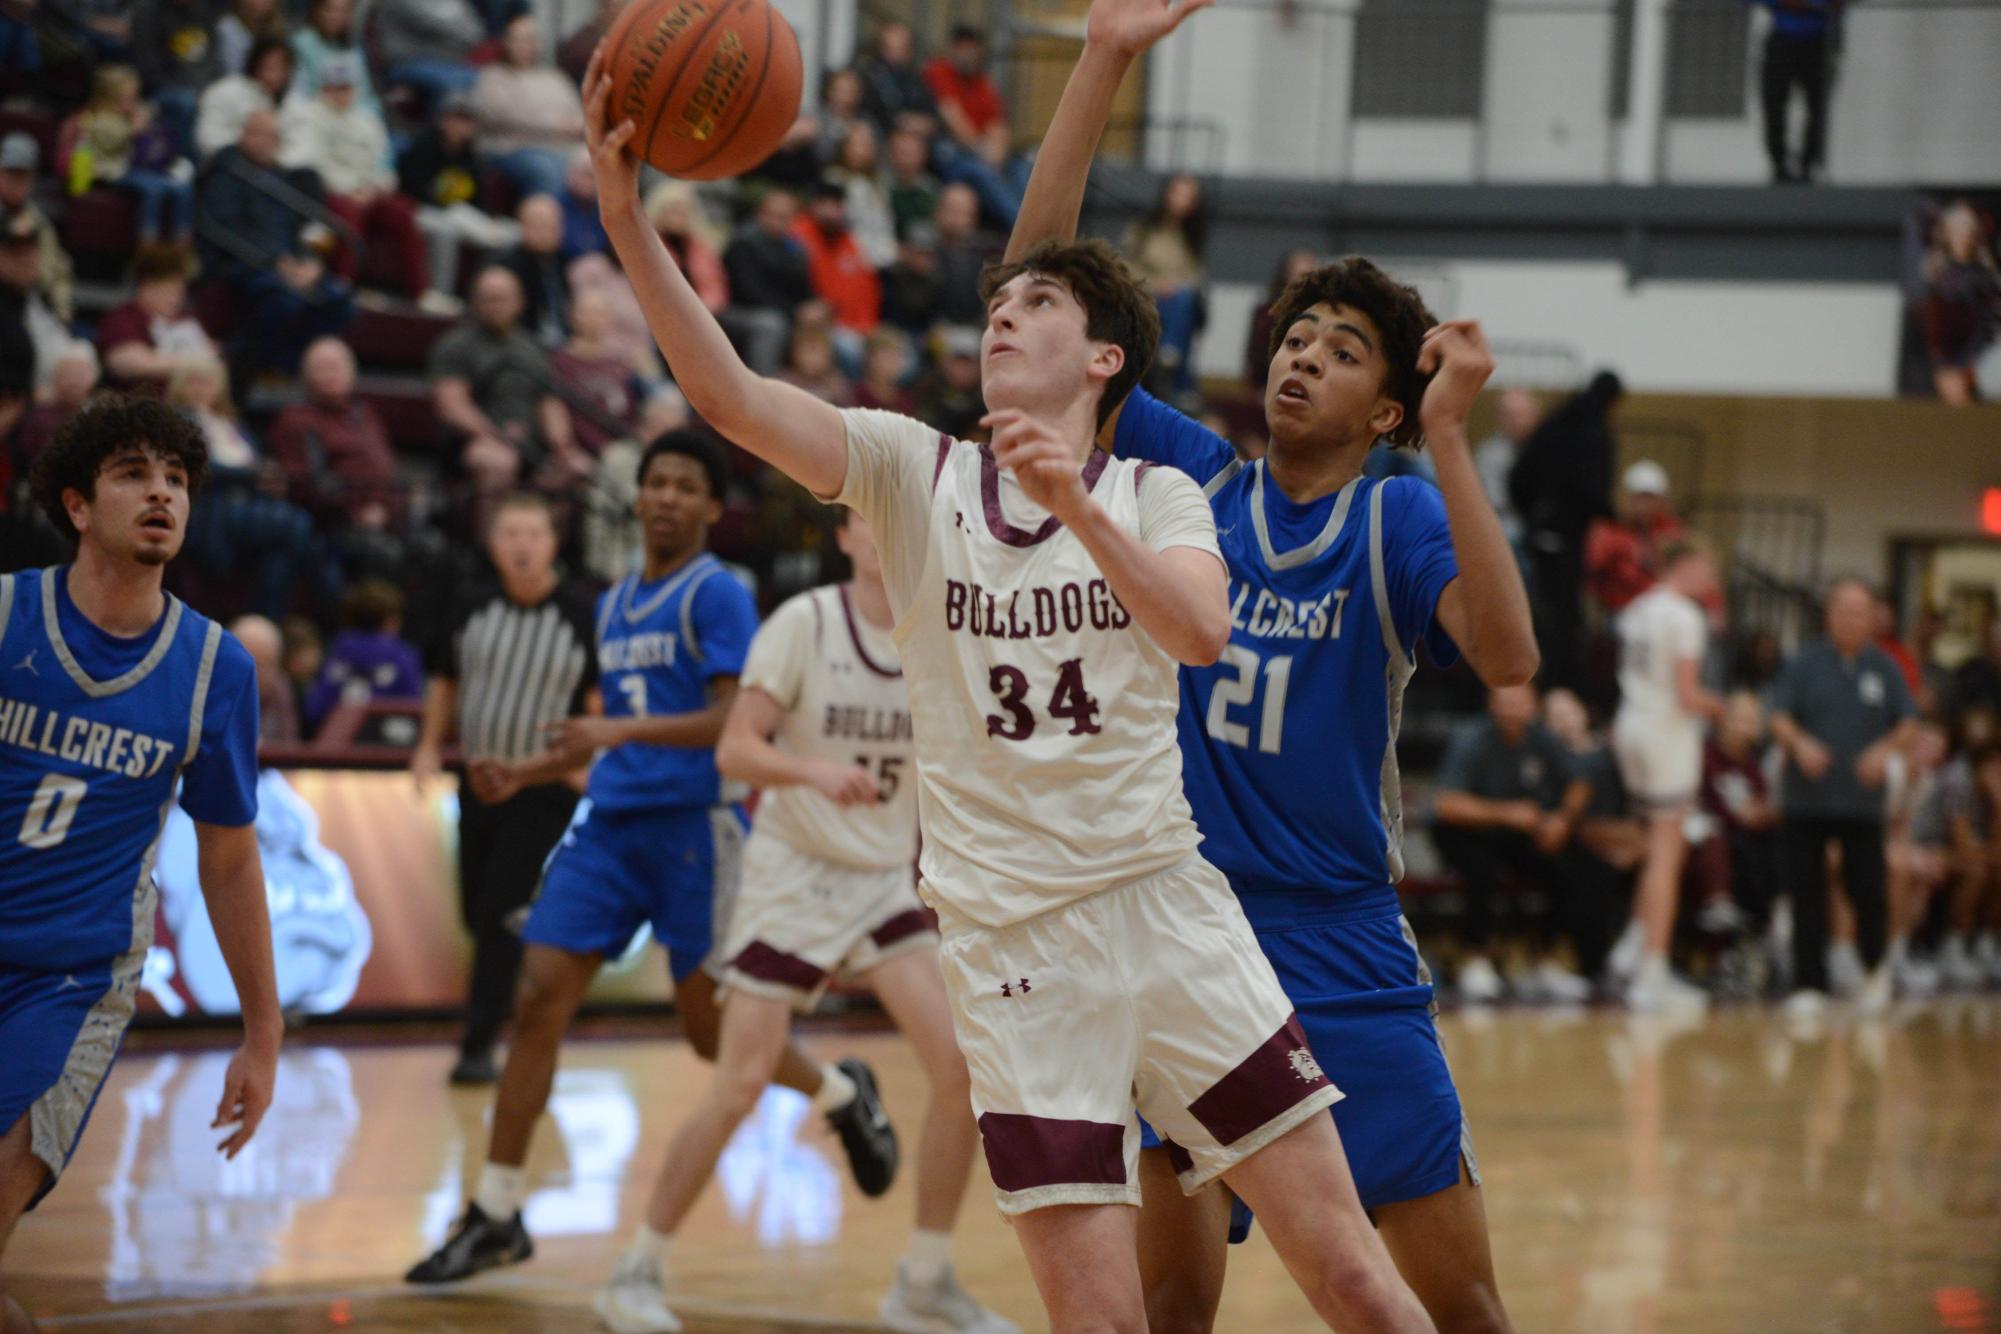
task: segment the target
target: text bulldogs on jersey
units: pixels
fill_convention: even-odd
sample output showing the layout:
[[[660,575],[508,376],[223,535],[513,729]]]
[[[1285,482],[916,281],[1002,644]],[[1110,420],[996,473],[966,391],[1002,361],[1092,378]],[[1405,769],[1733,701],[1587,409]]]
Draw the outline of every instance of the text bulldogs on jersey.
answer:
[[[1093,630],[1121,630],[1132,624],[1130,615],[1102,577],[1081,585],[1072,581],[1054,588],[1040,586],[998,594],[975,584],[947,578],[945,590],[946,629],[981,636],[1014,640],[1051,637],[1058,633],[1076,634],[1088,625]]]
[[[1245,610],[1253,588],[1249,583],[1232,580],[1230,619],[1232,627],[1259,638],[1303,640],[1340,639],[1343,612],[1350,593],[1346,588],[1334,590],[1311,602],[1300,602],[1274,594],[1268,589],[1258,589],[1255,601]]]
[[[909,712],[902,710],[889,710],[829,703],[824,710],[823,733],[826,738],[862,742],[909,742],[913,735]]]

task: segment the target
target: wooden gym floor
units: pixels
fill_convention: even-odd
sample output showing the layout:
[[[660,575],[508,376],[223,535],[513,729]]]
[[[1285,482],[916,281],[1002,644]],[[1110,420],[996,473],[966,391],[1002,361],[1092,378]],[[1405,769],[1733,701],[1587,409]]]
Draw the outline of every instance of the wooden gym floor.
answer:
[[[2001,998],[1945,1000],[1867,1025],[1833,1015],[1818,1034],[1795,1033],[1769,1009],[1726,1009],[1688,1027],[1613,1012],[1514,1010],[1448,1016],[1445,1038],[1473,1121],[1504,1294],[1521,1331],[1992,1331],[2001,1328]],[[277,1102],[254,1146],[232,1165],[213,1157],[208,1129],[226,1052],[162,1050],[157,1039],[120,1061],[66,1180],[17,1233],[7,1260],[15,1294],[49,1331],[557,1331],[595,1328],[588,1303],[635,1219],[671,1128],[704,1079],[704,1068],[675,1040],[587,1040],[572,1045],[531,1165],[537,1189],[527,1211],[539,1252],[532,1262],[442,1294],[412,1293],[398,1280],[456,1216],[481,1156],[486,1092],[446,1090],[447,1045],[292,1045],[285,1054]],[[675,1253],[671,1280],[691,1332],[867,1329],[909,1222],[909,1172],[882,1202],[857,1197],[828,1136],[794,1095],[771,1094],[731,1147]],[[956,1255],[966,1286],[1030,1330],[1043,1325],[1022,1261],[982,1184],[973,1187]],[[1234,1252],[1219,1331],[1317,1329],[1262,1237]],[[808,1035],[816,1050],[872,1060],[910,1145],[924,1097],[919,1071],[893,1034],[821,1030]]]

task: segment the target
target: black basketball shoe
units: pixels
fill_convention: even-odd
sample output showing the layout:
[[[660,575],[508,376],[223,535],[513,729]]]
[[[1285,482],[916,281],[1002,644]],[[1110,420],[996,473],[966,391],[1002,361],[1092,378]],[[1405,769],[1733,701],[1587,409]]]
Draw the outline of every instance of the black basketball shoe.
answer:
[[[504,1223],[489,1218],[476,1203],[469,1201],[465,1212],[444,1245],[405,1274],[406,1282],[417,1284],[439,1284],[459,1281],[485,1270],[522,1262],[533,1256],[533,1247],[519,1212]]]
[[[865,1196],[878,1197],[890,1190],[898,1167],[899,1155],[896,1133],[884,1109],[871,1068],[859,1059],[851,1058],[840,1061],[836,1067],[853,1081],[857,1095],[846,1105],[825,1115],[840,1138],[857,1186]]]

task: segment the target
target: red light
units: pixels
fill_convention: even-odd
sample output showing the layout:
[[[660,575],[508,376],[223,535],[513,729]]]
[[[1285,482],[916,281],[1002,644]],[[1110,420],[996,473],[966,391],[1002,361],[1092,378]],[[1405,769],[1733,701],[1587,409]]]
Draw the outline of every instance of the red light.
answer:
[[[1984,491],[1981,509],[1982,527],[1988,534],[2001,536],[2001,487],[1989,487]]]

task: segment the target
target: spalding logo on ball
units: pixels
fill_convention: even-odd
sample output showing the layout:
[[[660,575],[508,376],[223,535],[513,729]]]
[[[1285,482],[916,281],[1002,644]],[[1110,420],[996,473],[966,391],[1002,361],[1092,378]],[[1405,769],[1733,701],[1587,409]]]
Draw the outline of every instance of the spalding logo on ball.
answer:
[[[737,176],[759,165],[774,152],[797,118],[802,88],[802,60],[796,35],[767,0],[635,0],[611,27],[606,46],[612,99],[607,114],[612,126],[630,118],[636,128],[629,149],[665,173],[685,179],[710,180]]]

